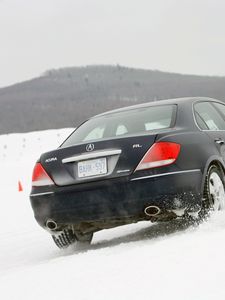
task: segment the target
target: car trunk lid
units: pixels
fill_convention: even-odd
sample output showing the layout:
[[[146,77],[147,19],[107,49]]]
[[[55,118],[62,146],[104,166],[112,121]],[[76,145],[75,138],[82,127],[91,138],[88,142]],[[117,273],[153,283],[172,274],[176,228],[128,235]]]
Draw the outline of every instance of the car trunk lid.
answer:
[[[115,138],[88,143],[84,143],[77,145],[67,147],[59,148],[56,150],[46,153],[41,156],[41,163],[47,172],[54,181],[56,185],[62,186],[76,184],[91,181],[113,178],[130,175],[135,169],[137,165],[154,142],[156,137],[155,133],[152,134],[117,138]]]

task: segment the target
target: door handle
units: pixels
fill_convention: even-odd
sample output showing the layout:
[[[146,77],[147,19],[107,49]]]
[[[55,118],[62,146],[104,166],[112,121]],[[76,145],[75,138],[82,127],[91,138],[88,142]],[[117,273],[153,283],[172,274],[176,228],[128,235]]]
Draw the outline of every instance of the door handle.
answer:
[[[224,140],[223,140],[220,138],[214,140],[215,142],[216,143],[220,145],[221,145],[225,144]]]

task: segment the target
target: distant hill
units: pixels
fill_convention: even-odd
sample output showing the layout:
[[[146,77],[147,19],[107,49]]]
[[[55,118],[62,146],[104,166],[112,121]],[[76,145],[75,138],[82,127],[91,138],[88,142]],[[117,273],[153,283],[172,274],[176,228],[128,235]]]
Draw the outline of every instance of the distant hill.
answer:
[[[115,108],[145,102],[162,99],[186,96],[206,96],[216,98],[221,100],[225,100],[225,77],[217,77],[184,75],[148,70],[128,68],[117,65],[118,66],[98,66],[76,67],[47,71],[43,76],[24,82],[0,89],[0,134],[16,132],[25,132],[37,130],[70,127],[75,127],[82,121],[87,118],[98,113]]]

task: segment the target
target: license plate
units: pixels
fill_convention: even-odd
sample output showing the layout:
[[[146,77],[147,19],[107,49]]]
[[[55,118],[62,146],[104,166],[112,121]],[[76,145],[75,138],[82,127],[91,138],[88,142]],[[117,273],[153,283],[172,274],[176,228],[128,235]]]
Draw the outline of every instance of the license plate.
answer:
[[[107,165],[106,158],[98,158],[100,159],[96,159],[84,161],[78,162],[78,177],[81,178],[93,176],[105,174],[107,173]]]

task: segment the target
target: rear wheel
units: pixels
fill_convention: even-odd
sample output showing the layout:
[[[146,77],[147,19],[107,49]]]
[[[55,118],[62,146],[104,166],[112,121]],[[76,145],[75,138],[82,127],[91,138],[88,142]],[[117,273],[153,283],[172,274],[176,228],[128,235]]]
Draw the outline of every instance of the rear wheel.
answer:
[[[93,237],[93,233],[83,234],[79,232],[75,232],[71,229],[64,229],[64,230],[57,232],[52,235],[53,240],[57,246],[57,247],[61,249],[65,248],[64,249],[72,245],[78,246],[82,246],[89,245],[91,242]]]
[[[205,216],[211,211],[216,211],[220,210],[225,209],[225,202],[224,181],[224,173],[221,168],[215,165],[211,165],[208,170],[205,180],[204,189],[203,199],[202,206],[201,215]]]

